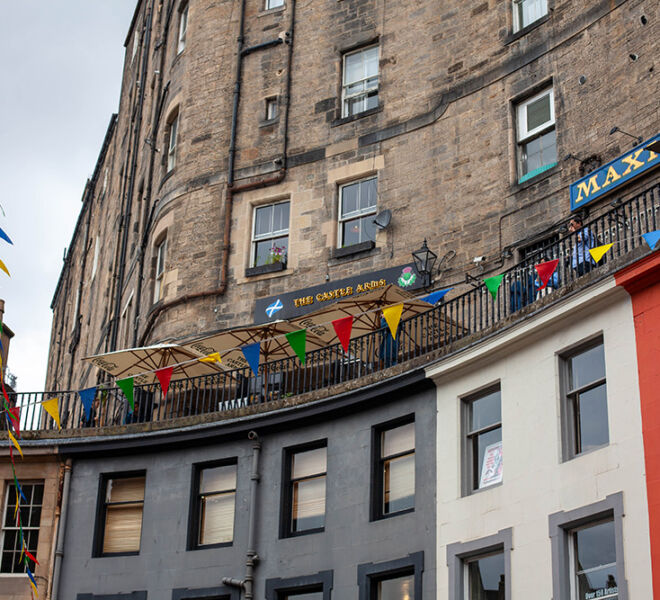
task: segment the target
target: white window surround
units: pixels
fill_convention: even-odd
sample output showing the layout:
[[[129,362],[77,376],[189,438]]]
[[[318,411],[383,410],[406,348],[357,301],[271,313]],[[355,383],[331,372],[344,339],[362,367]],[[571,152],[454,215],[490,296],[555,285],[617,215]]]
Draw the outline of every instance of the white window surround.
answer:
[[[276,119],[278,116],[278,106],[277,97],[270,97],[265,99],[265,120],[270,121]]]
[[[159,301],[161,299],[163,292],[163,285],[165,265],[167,250],[167,238],[164,238],[157,246],[155,251],[156,257],[156,267],[154,285],[154,303]]]
[[[177,55],[181,53],[185,49],[186,43],[186,38],[188,22],[188,9],[189,7],[187,3],[180,13],[179,28],[178,36]]]
[[[512,6],[513,8],[513,32],[515,33],[537,21],[548,13],[547,0],[513,0]]]
[[[169,137],[168,144],[167,167],[167,172],[172,171],[176,165],[176,151],[178,131],[179,114],[176,115],[169,124]]]
[[[252,222],[252,233],[250,266],[260,266],[277,262],[287,263],[289,247],[288,241],[290,214],[290,200],[286,199],[276,202],[254,206]],[[272,250],[266,258],[263,253],[269,245],[273,249],[278,249],[278,251]],[[264,215],[265,221],[261,219],[260,215]]]
[[[377,176],[372,176],[360,180],[348,182],[339,186],[339,209],[337,247],[340,248],[371,240],[375,242],[375,227],[372,221],[369,228],[369,223],[364,222],[364,218],[377,214]],[[357,192],[355,207],[346,206],[347,198],[346,192],[350,189]],[[357,228],[357,240],[350,239],[345,228],[351,223],[355,223]],[[370,182],[375,182],[376,190],[373,199],[367,196],[363,199],[364,194],[368,194]]]
[[[284,0],[266,0],[265,5],[265,10],[268,10],[281,7],[284,6]]]
[[[379,45],[374,45],[344,54],[342,58],[342,117],[352,116],[377,107],[379,103],[378,93],[379,79]]]
[[[517,106],[517,114],[518,142],[524,142],[545,130],[555,125],[554,92],[552,86],[521,102]],[[549,101],[550,115],[549,119],[538,125],[530,129],[528,126],[528,116],[527,111],[528,107],[545,96],[549,96]]]

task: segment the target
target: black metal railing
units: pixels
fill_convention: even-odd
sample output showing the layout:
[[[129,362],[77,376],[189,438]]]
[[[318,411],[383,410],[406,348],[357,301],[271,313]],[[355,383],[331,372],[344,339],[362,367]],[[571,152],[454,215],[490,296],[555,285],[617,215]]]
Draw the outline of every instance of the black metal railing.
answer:
[[[89,414],[85,414],[77,391],[64,391],[10,394],[10,402],[22,407],[21,425],[25,430],[55,429],[55,422],[42,410],[40,402],[58,397],[61,426],[65,429],[94,428],[135,423],[164,421],[179,417],[221,412],[298,395],[354,380],[441,349],[450,353],[454,341],[482,331],[513,315],[542,296],[571,284],[589,270],[601,269],[607,262],[625,255],[644,244],[641,234],[657,230],[660,219],[660,184],[587,223],[582,230],[565,235],[554,243],[525,257],[523,261],[504,273],[495,299],[482,282],[472,289],[423,313],[401,322],[396,340],[392,339],[388,328],[382,328],[351,340],[347,353],[337,344],[307,353],[304,365],[296,357],[261,364],[257,377],[247,367],[211,375],[173,381],[164,398],[159,383],[135,386],[135,410],[129,413],[125,397],[118,388],[99,389]],[[546,290],[540,290],[534,265],[554,259],[558,260],[557,269]],[[587,248],[580,248],[579,235],[591,246],[614,244],[597,266],[590,261]]]

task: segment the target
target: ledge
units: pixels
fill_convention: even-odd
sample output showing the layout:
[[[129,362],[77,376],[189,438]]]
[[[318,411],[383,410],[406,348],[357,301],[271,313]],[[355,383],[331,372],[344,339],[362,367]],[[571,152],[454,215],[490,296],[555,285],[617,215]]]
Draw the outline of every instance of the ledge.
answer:
[[[334,127],[355,121],[361,118],[369,116],[377,113],[383,111],[383,105],[379,103],[379,106],[350,116],[344,117],[339,117],[330,123],[330,127]]]
[[[341,248],[337,248],[333,250],[332,254],[332,258],[335,259],[353,255],[371,250],[375,247],[375,241],[369,240],[358,244],[355,244]]]
[[[510,34],[504,41],[504,45],[508,45],[524,36],[541,25],[546,22],[550,19],[550,13],[545,13],[547,14],[531,23],[525,27],[521,29],[516,32]]]
[[[245,277],[250,277],[276,272],[281,271],[286,269],[286,263],[282,262],[274,262],[274,263],[252,267],[245,269]]]

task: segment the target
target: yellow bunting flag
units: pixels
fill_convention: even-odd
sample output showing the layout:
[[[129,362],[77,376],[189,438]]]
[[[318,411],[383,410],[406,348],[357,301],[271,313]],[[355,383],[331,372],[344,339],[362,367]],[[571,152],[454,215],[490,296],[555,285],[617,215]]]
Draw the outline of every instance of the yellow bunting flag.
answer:
[[[0,269],[2,269],[7,275],[11,277],[11,276],[6,266],[2,260],[0,260]]]
[[[22,458],[23,458],[23,454],[21,448],[16,439],[12,434],[11,431],[7,430],[8,435],[10,439],[18,451]]]
[[[59,402],[58,398],[51,398],[51,399],[44,401],[41,403],[44,409],[53,419],[57,425],[60,430],[61,428],[59,413]]]
[[[595,263],[597,263],[601,260],[604,255],[613,245],[611,242],[610,244],[602,245],[595,248],[589,250],[591,256]]]
[[[396,332],[401,318],[403,307],[403,302],[395,305],[387,307],[382,310],[383,316],[389,327],[393,338],[396,339]]]
[[[216,353],[209,354],[209,355],[199,359],[199,362],[208,363],[221,363],[221,358],[219,352],[214,352]]]

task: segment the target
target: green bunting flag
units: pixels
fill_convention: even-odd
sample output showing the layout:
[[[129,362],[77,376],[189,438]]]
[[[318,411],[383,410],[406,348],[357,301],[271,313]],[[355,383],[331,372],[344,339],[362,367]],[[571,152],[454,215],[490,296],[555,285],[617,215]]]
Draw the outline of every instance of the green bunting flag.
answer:
[[[484,282],[490,293],[494,301],[497,297],[497,294],[503,278],[504,274],[499,275],[495,276],[485,279]]]
[[[301,363],[304,365],[305,363],[306,347],[306,328],[301,330],[292,332],[285,334],[288,341],[291,347],[299,358]]]
[[[123,392],[128,402],[130,409],[129,413],[134,411],[134,377],[131,377],[120,380],[115,381]]]

